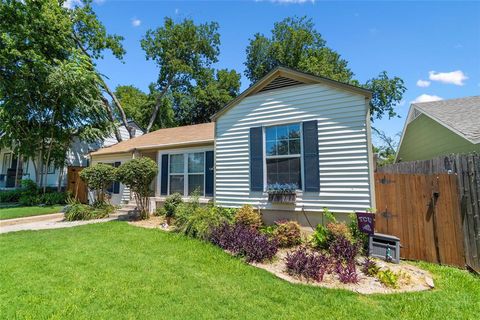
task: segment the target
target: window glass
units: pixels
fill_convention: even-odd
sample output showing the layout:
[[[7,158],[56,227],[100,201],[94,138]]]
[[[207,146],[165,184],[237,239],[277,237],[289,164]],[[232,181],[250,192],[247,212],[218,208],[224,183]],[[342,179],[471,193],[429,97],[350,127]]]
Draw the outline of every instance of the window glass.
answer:
[[[292,183],[296,184],[300,189],[301,187],[300,157],[296,157],[292,158],[287,158],[267,159],[267,184],[273,184],[280,183],[278,184]]]
[[[300,189],[302,185],[301,182],[301,127],[299,123],[269,127],[265,129],[266,137],[266,158],[267,184],[296,184]]]
[[[170,155],[170,173],[183,173],[184,171],[184,155],[182,154],[172,154],[174,155]]]
[[[191,173],[203,173],[204,171],[204,153],[189,153],[188,156],[188,172]]]
[[[194,175],[190,174],[188,178],[188,194],[191,195],[194,191],[198,191],[202,196],[204,192],[204,174],[196,174]]]
[[[170,178],[170,194],[177,193],[184,195],[184,176],[182,175],[171,175]]]

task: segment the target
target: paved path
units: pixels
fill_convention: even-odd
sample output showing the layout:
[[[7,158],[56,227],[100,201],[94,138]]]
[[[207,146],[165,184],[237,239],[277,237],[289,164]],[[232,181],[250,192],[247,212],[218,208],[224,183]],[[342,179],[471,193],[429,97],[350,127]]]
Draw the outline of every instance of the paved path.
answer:
[[[63,214],[50,214],[52,215],[35,216],[38,218],[30,217],[23,218],[4,220],[0,220],[0,234],[5,233],[27,230],[42,230],[49,229],[66,228],[89,224],[96,223],[100,223],[120,219],[116,216],[102,219],[97,219],[82,221],[63,221]]]

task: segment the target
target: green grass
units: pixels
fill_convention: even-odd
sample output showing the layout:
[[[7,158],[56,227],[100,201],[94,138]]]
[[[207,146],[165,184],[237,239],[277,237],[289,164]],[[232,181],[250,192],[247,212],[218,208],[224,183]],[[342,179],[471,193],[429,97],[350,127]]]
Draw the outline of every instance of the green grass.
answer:
[[[64,206],[55,205],[57,206],[26,206],[12,207],[0,208],[0,220],[5,219],[10,219],[24,217],[40,215],[60,212]]]
[[[0,236],[0,313],[3,319],[46,318],[63,319],[315,319],[477,319],[480,312],[480,279],[465,271],[423,263],[418,265],[431,271],[437,286],[433,291],[401,294],[364,296],[352,292],[291,284],[279,279],[267,272],[248,265],[211,245],[176,234],[169,234],[159,230],[138,228],[123,222],[109,222],[64,229],[10,233]]]

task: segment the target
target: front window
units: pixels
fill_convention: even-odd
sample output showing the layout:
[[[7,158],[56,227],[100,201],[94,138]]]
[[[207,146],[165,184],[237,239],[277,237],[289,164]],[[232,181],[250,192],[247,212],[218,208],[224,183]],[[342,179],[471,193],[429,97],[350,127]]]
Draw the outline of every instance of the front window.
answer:
[[[300,124],[290,124],[288,125],[284,125],[268,127],[266,129],[266,162],[267,184],[296,184],[300,190],[301,186],[301,129]]]
[[[205,159],[204,152],[196,152],[198,153],[175,154],[170,155],[169,176],[170,174],[169,191],[170,194],[177,193],[191,195],[194,191],[198,191],[202,196],[204,193],[204,177],[205,165],[204,163]]]

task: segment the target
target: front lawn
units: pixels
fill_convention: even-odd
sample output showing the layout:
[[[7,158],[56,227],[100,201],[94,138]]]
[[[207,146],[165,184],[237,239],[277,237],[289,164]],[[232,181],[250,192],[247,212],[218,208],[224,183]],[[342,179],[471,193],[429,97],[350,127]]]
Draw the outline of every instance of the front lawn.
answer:
[[[40,215],[60,212],[64,206],[60,205],[56,205],[52,206],[26,206],[12,207],[0,208],[0,220],[5,219],[10,219],[24,217]]]
[[[248,265],[212,245],[177,234],[170,234],[157,229],[145,229],[131,226],[124,222],[111,222],[64,229],[20,232],[0,235],[0,313],[4,319],[42,318],[71,319],[77,318],[114,319],[357,319],[477,319],[480,311],[480,279],[458,269],[421,263],[420,267],[431,270],[437,286],[433,291],[402,294],[364,296],[352,292],[291,284],[279,279],[267,272]]]

